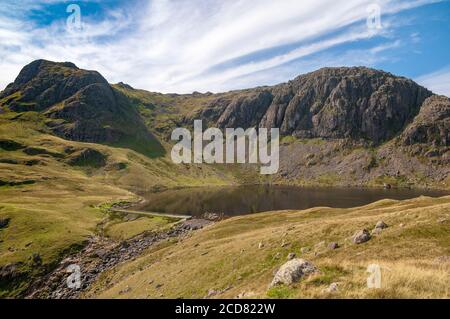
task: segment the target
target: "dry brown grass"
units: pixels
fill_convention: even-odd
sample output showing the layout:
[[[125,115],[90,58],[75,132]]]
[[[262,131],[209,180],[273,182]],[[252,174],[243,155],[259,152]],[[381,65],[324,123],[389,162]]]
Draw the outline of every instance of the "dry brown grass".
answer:
[[[233,218],[219,223],[196,233],[191,237],[176,243],[166,243],[162,248],[154,248],[139,259],[121,266],[103,276],[86,297],[129,298],[204,298],[210,289],[227,290],[215,297],[235,297],[240,294],[254,298],[426,298],[449,298],[450,268],[448,263],[435,263],[435,257],[450,255],[450,196],[437,199],[421,197],[416,199],[404,201],[385,200],[359,208],[345,209],[318,208],[300,211],[273,212]],[[294,252],[300,257],[310,260],[320,269],[320,273],[310,277],[291,287],[267,288],[277,267],[284,263],[289,252]],[[384,220],[390,227],[364,244],[356,245],[349,240],[356,230],[363,228],[372,229],[378,220]],[[382,266],[382,289],[368,289],[366,285],[367,268],[372,262]],[[323,291],[333,282],[339,282],[339,292],[331,294]],[[325,247],[332,241],[338,241],[342,248],[331,251]],[[300,252],[301,247],[308,247],[312,250],[304,254]],[[259,242],[264,243],[264,248],[258,249]],[[287,246],[281,247],[283,241]]]

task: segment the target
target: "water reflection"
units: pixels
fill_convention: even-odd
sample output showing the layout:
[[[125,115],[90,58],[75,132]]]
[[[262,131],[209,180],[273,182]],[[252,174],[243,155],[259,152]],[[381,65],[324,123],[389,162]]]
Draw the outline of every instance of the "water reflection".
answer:
[[[229,216],[276,210],[300,209],[322,206],[341,208],[354,207],[368,204],[381,199],[405,199],[414,198],[422,195],[435,197],[444,196],[449,193],[442,191],[395,189],[387,190],[383,189],[343,188],[309,188],[286,186],[238,186],[236,187],[211,187],[189,188],[144,194],[143,196],[146,200],[145,204],[135,208],[140,210],[176,214],[183,214],[195,216],[199,216],[205,213],[219,213]]]

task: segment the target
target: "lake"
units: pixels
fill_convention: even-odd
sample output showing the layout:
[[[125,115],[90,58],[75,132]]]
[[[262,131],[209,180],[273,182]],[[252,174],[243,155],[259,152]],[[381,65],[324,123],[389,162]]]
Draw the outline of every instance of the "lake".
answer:
[[[187,188],[143,194],[146,202],[132,209],[143,211],[199,216],[205,213],[216,213],[231,216],[248,214],[275,210],[304,209],[321,206],[340,208],[345,208],[361,206],[383,199],[395,199],[400,200],[414,198],[422,195],[436,197],[448,195],[450,193],[443,191],[408,189],[381,189],[359,188],[320,188],[285,186],[262,186],[209,187]]]

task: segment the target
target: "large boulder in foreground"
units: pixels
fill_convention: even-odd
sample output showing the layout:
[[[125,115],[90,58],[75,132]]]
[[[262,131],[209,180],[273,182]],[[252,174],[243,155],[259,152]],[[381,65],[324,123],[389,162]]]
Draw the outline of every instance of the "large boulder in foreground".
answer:
[[[280,268],[276,273],[270,285],[270,287],[282,284],[289,285],[298,281],[305,276],[309,275],[317,271],[317,269],[312,263],[308,261],[303,259],[296,258],[287,262],[283,265]]]

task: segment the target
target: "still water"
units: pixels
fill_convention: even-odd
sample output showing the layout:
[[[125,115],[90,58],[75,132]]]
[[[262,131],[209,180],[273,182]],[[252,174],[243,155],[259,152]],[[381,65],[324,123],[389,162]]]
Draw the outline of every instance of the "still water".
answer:
[[[408,199],[417,197],[422,195],[436,197],[448,195],[448,192],[442,191],[399,189],[332,188],[311,188],[287,186],[238,186],[234,187],[210,187],[188,188],[144,194],[145,203],[133,208],[144,211],[199,216],[205,213],[218,213],[228,216],[241,215],[274,210],[303,209],[321,206],[340,208],[354,207],[368,204],[383,199]]]

